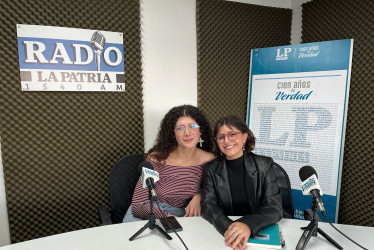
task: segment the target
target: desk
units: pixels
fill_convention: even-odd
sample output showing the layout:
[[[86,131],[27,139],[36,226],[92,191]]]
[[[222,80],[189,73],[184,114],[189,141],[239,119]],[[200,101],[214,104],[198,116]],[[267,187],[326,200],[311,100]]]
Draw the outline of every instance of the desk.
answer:
[[[11,245],[0,247],[0,250],[76,250],[107,250],[116,249],[120,250],[129,249],[149,249],[153,250],[160,249],[181,250],[185,249],[183,245],[175,234],[170,234],[173,238],[171,241],[167,240],[156,230],[151,230],[147,229],[133,241],[127,240],[144,225],[147,221],[139,221],[92,228],[65,233],[23,242]],[[187,218],[177,218],[184,230],[178,233],[190,250],[196,250],[201,249],[208,250],[212,249],[216,250],[226,250],[231,249],[224,246],[224,239],[210,223],[200,217],[191,217]],[[351,238],[365,247],[373,250],[374,242],[374,227],[370,227],[343,225],[337,224],[336,227]],[[309,222],[305,221],[288,219],[282,219],[279,223],[286,242],[285,250],[291,249],[295,249],[302,232],[300,227],[307,226]],[[322,229],[335,240],[345,249],[360,249],[332,228],[329,224],[320,222],[318,227]],[[312,237],[305,250],[312,249],[335,249],[322,236]],[[252,249],[264,249],[262,248],[249,248]]]

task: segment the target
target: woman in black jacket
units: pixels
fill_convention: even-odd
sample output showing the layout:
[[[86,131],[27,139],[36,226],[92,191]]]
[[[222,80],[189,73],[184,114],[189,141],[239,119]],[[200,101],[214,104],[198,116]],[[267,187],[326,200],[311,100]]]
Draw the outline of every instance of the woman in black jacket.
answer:
[[[251,152],[254,148],[255,144],[255,137],[247,125],[236,116],[231,115],[221,118],[216,124],[214,132],[216,143],[216,153],[219,157],[210,162],[204,167],[203,184],[202,216],[216,227],[216,228],[225,238],[226,245],[234,248],[245,249],[249,237],[254,235],[265,227],[278,222],[282,217],[282,200],[281,193],[273,164],[273,160],[269,157],[257,155]],[[242,216],[235,221],[231,220],[228,216]]]

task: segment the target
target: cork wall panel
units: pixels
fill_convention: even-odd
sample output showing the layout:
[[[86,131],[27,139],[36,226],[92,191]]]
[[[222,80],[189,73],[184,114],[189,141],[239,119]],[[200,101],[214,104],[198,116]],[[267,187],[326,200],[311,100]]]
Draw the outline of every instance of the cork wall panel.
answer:
[[[374,198],[371,190],[373,185],[374,175],[374,104],[373,100],[374,92],[374,66],[373,62],[374,54],[374,2],[369,0],[356,1],[352,0],[317,0],[303,4],[302,21],[302,41],[305,43],[321,41],[345,39],[354,39],[350,89],[343,162],[339,211],[338,218],[339,223],[370,226],[374,226]]]
[[[227,1],[197,0],[197,37],[198,73],[198,105],[207,115],[213,125],[221,116],[229,114],[234,114],[245,120],[247,109],[250,60],[250,49],[286,45],[290,44],[290,38],[292,11],[288,9],[261,6]]]
[[[108,184],[110,169],[122,156],[132,153],[142,153],[144,149],[140,38],[140,17],[139,2],[130,0],[110,0],[106,1],[88,0],[39,0],[33,1],[15,0],[13,1],[0,1],[0,25],[3,39],[0,51],[0,82],[0,132],[7,204],[12,243],[98,225],[97,206],[103,205],[109,206],[109,191]],[[124,36],[125,74],[126,91],[121,93],[113,92],[22,92],[20,86],[17,44],[16,24],[29,24],[80,28],[121,32]]]

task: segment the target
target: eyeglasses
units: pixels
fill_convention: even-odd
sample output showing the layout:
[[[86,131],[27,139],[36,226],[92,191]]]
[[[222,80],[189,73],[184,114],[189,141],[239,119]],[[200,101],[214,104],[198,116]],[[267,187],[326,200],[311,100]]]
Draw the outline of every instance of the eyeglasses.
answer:
[[[228,140],[232,141],[236,140],[238,134],[242,134],[242,132],[232,131],[231,131],[226,134],[221,134],[217,135],[217,137],[215,139],[219,144],[224,143],[226,137],[227,135]]]
[[[200,126],[196,124],[195,124],[192,123],[187,125],[188,129],[191,133],[195,133],[199,132],[199,130]],[[177,127],[176,127],[174,131],[179,135],[183,135],[184,134],[186,130],[186,126],[182,125]]]

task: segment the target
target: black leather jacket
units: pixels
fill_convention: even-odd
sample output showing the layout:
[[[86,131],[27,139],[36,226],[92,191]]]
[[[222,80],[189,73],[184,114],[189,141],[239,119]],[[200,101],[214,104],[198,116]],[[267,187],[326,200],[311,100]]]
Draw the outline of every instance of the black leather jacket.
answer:
[[[244,152],[244,161],[246,170],[245,181],[245,186],[248,203],[250,210],[248,214],[236,220],[244,223],[248,225],[252,231],[251,236],[255,235],[262,228],[272,224],[276,223],[281,219],[283,214],[281,193],[273,164],[273,160],[269,157]],[[228,177],[225,157],[217,158],[206,164],[204,168],[202,202],[202,216],[216,227],[216,228],[223,236],[229,225],[234,222],[227,217],[233,214],[232,201]],[[244,190],[238,190],[238,192],[244,192]]]

